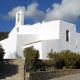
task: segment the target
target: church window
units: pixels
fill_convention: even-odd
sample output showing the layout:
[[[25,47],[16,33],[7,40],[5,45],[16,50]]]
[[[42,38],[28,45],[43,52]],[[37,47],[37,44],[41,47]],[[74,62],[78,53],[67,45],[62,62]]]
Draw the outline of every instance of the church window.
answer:
[[[51,49],[51,52],[53,52],[53,49]]]
[[[17,32],[19,32],[19,27],[17,27]]]
[[[69,30],[66,30],[66,41],[69,42],[70,38]]]

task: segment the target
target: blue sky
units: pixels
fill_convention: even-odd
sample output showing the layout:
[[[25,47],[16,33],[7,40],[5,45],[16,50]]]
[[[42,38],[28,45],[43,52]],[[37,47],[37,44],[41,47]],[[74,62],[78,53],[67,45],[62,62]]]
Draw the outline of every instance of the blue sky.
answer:
[[[80,0],[0,0],[0,32],[5,31],[11,31],[15,24],[15,15],[16,11],[20,10],[18,9],[23,9],[25,12],[25,24],[33,24],[37,22],[47,21],[56,20],[58,19],[63,20],[76,24],[77,28],[77,31],[80,32]]]

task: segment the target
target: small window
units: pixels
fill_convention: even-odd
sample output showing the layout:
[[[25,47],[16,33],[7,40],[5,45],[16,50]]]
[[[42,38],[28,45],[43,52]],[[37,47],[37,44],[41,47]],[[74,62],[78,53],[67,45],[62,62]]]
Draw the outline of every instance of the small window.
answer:
[[[68,43],[70,39],[69,30],[66,30],[66,40]]]
[[[19,32],[19,27],[17,27],[17,32]]]
[[[51,52],[53,52],[53,49],[51,49]]]
[[[19,23],[20,19],[20,13],[18,13],[18,18],[17,20]]]

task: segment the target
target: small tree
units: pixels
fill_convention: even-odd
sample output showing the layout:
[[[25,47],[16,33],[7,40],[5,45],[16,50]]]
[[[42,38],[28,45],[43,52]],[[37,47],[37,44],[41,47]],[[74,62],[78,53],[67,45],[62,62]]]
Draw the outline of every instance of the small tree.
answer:
[[[39,56],[39,51],[35,49],[34,49],[33,45],[32,47],[25,48],[24,52],[25,62],[26,63],[29,70],[36,70],[37,68],[37,63]]]
[[[3,58],[5,53],[4,50],[0,44],[0,62],[2,62]]]

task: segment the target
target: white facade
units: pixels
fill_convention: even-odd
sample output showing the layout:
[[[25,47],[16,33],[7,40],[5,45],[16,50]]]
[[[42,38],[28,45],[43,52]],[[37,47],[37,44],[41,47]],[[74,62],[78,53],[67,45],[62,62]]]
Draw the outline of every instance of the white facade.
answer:
[[[16,13],[16,21],[15,25],[16,24],[12,31],[9,33],[9,37],[7,39],[0,41],[0,43],[3,47],[4,48],[6,53],[4,57],[4,58],[13,59],[18,58],[16,59],[23,58],[24,58],[23,53],[24,48],[32,46],[34,46],[34,48],[38,49],[40,53],[40,58],[43,59],[47,59],[47,54],[52,50],[54,51],[69,50],[76,52],[80,52],[80,33],[77,33],[76,30],[76,26],[74,24],[59,20],[52,21],[48,22],[37,23],[33,25],[24,25],[24,14],[22,13],[24,13],[21,9],[20,11]]]

